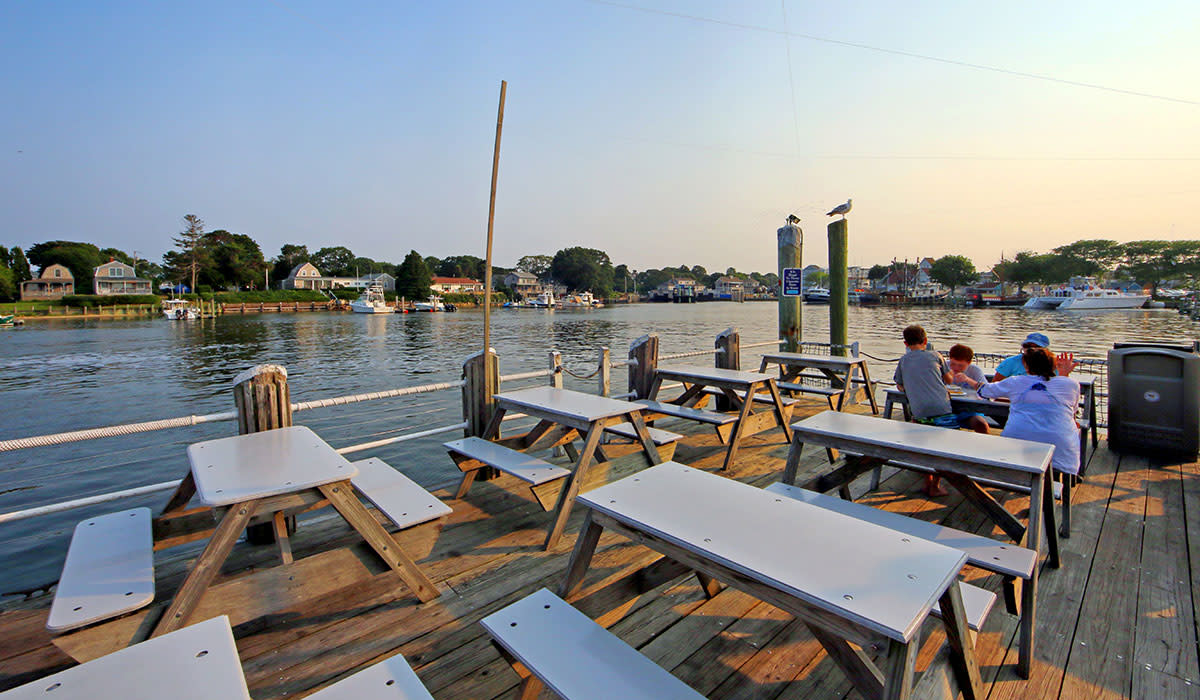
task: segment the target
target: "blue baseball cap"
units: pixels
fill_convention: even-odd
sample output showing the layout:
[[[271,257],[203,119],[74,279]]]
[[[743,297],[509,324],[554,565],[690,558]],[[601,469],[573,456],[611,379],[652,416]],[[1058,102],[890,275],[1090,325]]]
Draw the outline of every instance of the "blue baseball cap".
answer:
[[[1043,333],[1034,332],[1027,335],[1022,345],[1030,344],[1035,345],[1041,348],[1048,348],[1050,344],[1049,338]]]

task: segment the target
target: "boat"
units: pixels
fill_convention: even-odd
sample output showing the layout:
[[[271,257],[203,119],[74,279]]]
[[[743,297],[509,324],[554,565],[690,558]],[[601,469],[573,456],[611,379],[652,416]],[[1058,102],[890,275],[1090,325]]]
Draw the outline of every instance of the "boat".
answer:
[[[596,300],[590,291],[585,291],[568,295],[561,300],[560,306],[564,308],[598,308],[603,306],[603,303]]]
[[[867,290],[861,289],[857,289],[848,291],[848,304],[867,305],[878,304],[881,298],[876,294]]]
[[[1070,284],[1051,291],[1049,295],[1033,296],[1025,303],[1024,308],[1031,309],[1084,310],[1108,310],[1141,308],[1150,297],[1146,294],[1129,293],[1097,286],[1093,277],[1072,278]]]
[[[442,302],[441,298],[436,295],[431,295],[426,301],[419,302],[415,302],[413,306],[415,311],[430,312],[439,312],[448,310]]]
[[[170,320],[192,320],[200,318],[200,311],[188,301],[183,299],[167,299],[162,302],[161,309],[164,317]]]
[[[533,308],[552,309],[556,307],[556,301],[552,292],[544,292],[539,294],[533,299],[527,302],[528,306]]]
[[[15,320],[15,314],[13,315],[0,315],[0,328],[4,328],[13,327],[21,324]]]
[[[828,304],[830,301],[830,291],[825,287],[813,286],[804,291],[803,296],[803,302],[813,304]]]
[[[377,282],[372,282],[365,287],[361,295],[350,303],[350,309],[355,313],[392,313],[393,309],[387,306],[382,285]]]

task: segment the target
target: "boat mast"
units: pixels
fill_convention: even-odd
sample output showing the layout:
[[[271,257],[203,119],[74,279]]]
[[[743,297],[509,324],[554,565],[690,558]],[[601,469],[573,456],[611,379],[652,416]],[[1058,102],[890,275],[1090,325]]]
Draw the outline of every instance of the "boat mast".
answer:
[[[501,85],[498,112],[492,169],[485,263],[485,283],[483,353],[485,358],[490,351],[490,322],[491,312],[490,299],[492,287],[492,261],[494,218],[498,170],[507,81],[502,80]]]

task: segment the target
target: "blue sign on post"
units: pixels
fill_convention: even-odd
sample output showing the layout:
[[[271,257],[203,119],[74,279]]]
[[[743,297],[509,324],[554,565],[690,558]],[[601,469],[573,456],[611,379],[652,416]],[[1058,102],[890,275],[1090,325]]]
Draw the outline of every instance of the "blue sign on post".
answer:
[[[802,292],[802,272],[801,268],[784,268],[782,279],[782,296],[801,296]]]

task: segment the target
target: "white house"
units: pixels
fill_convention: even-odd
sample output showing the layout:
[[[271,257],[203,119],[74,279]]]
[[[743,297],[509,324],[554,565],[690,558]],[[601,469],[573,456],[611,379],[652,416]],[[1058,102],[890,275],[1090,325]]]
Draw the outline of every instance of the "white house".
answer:
[[[148,295],[152,293],[151,283],[149,279],[138,278],[133,267],[127,264],[110,259],[110,261],[94,268],[94,279],[93,286],[95,295]]]
[[[484,285],[481,281],[468,278],[448,277],[442,277],[436,276],[432,277],[430,287],[433,292],[440,293],[484,293]]]

